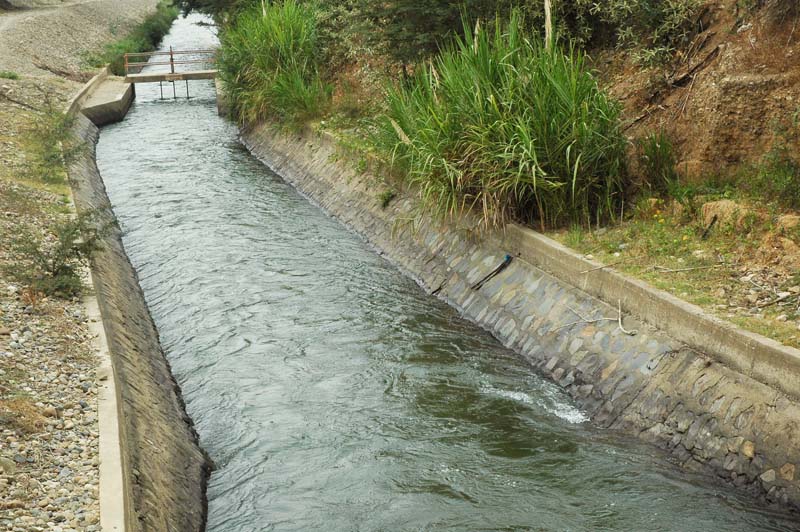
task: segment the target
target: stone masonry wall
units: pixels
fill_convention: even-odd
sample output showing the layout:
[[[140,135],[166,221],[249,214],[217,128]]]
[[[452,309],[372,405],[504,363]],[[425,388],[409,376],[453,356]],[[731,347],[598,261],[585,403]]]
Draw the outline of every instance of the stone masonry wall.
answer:
[[[174,531],[187,532],[204,530],[206,517],[206,485],[211,463],[199,446],[197,435],[185,411],[181,396],[159,342],[158,334],[147,307],[135,272],[126,255],[104,186],[95,162],[95,147],[99,130],[85,117],[79,114],[76,119],[75,134],[86,142],[87,149],[68,169],[78,212],[95,211],[101,223],[110,225],[110,231],[103,239],[101,251],[95,256],[92,266],[95,288],[109,345],[118,396],[120,434],[125,492],[126,522],[128,531]]]
[[[384,209],[380,204],[381,180],[354,172],[355,163],[342,156],[333,137],[307,130],[300,134],[279,133],[265,125],[243,133],[243,141],[257,157],[315,202],[364,237],[415,278],[429,292],[437,295],[493,334],[507,346],[522,354],[533,366],[566,389],[599,426],[625,430],[670,451],[688,469],[708,472],[771,502],[800,508],[800,485],[795,467],[800,461],[800,407],[796,399],[741,374],[628,316],[620,327],[618,310],[516,257],[505,270],[476,290],[472,286],[503,262],[508,249],[502,249],[503,235],[480,235],[465,228],[446,227],[417,214],[415,201],[402,193]]]

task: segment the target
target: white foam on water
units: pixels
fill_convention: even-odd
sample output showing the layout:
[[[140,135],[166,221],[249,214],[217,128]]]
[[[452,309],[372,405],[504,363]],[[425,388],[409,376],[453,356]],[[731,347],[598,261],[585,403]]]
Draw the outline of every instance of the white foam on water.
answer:
[[[524,392],[498,389],[490,386],[481,387],[481,392],[498,396],[520,402],[536,406],[557,417],[572,424],[579,424],[589,421],[589,417],[583,412],[571,405],[561,401],[551,392],[545,389],[541,390],[545,397],[540,397],[536,398]]]

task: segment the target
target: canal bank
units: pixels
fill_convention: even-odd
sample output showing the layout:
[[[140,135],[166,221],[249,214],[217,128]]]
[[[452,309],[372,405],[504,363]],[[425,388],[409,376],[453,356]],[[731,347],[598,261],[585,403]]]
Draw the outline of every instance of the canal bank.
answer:
[[[797,507],[800,502],[798,477],[800,410],[796,394],[799,373],[792,351],[761,337],[762,344],[741,341],[734,327],[724,323],[721,330],[712,328],[698,310],[683,304],[679,318],[663,309],[669,308],[657,292],[638,282],[610,273],[624,282],[590,279],[593,292],[618,297],[616,306],[587,294],[587,273],[609,275],[601,265],[590,263],[553,243],[537,242],[545,237],[517,228],[488,235],[469,230],[469,219],[456,229],[419,215],[414,198],[402,194],[384,208],[375,185],[382,180],[353,171],[357,161],[346,158],[332,135],[306,129],[300,134],[286,134],[264,124],[244,132],[242,139],[254,155],[331,214],[344,222],[414,277],[430,293],[447,301],[564,388],[589,414],[598,426],[623,430],[670,451],[685,469],[710,473],[767,501]],[[683,332],[664,320],[660,329],[623,313],[622,308],[633,308],[653,316],[680,322]],[[508,253],[514,258],[509,267],[485,282],[481,281],[500,266]],[[711,350],[703,352],[692,347],[698,337],[707,340]],[[564,280],[583,281],[581,288]],[[553,267],[549,273],[534,264]],[[679,333],[669,336],[661,328]]]
[[[138,277],[126,255],[120,232],[95,161],[95,147],[100,131],[88,118],[78,114],[73,133],[86,144],[86,149],[68,168],[74,201],[80,213],[94,213],[99,225],[109,228],[102,237],[101,248],[92,259],[92,279],[111,360],[111,374],[106,376],[114,379],[119,434],[121,481],[109,482],[110,486],[122,485],[122,493],[103,492],[100,497],[123,498],[125,531],[169,530],[201,531],[205,528],[207,480],[212,464],[200,447],[192,421],[186,413],[181,394],[162,350],[157,331],[139,285]],[[101,490],[110,489],[101,484]]]

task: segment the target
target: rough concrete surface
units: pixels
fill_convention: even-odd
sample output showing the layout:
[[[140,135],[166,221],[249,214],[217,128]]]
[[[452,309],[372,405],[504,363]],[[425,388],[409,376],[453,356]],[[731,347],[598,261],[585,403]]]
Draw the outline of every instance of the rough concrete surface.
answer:
[[[184,408],[179,389],[171,374],[170,368],[161,348],[157,331],[149,313],[134,270],[127,258],[95,160],[95,152],[98,130],[86,117],[78,116],[75,133],[87,143],[87,149],[78,160],[70,165],[69,172],[78,211],[95,211],[112,229],[103,239],[103,249],[94,257],[92,267],[96,294],[102,313],[115,376],[119,400],[121,437],[125,495],[128,509],[127,529],[132,532],[143,531],[198,531],[204,529],[206,513],[205,490],[211,462],[198,445],[198,437]]]
[[[617,309],[517,257],[508,268],[478,289],[472,287],[501,263],[510,250],[502,248],[503,235],[479,235],[469,230],[441,225],[430,219],[417,220],[414,199],[401,194],[384,209],[379,205],[380,180],[352,172],[353,164],[344,163],[333,138],[308,131],[293,135],[277,132],[265,125],[243,133],[243,141],[255,155],[330,213],[342,220],[412,275],[426,288],[459,309],[464,315],[490,331],[507,346],[521,353],[532,365],[566,389],[584,407],[597,425],[625,430],[669,450],[686,468],[708,472],[771,502],[797,507],[800,503],[800,487],[795,470],[800,460],[800,406],[796,400],[727,366],[646,324],[620,314]]]

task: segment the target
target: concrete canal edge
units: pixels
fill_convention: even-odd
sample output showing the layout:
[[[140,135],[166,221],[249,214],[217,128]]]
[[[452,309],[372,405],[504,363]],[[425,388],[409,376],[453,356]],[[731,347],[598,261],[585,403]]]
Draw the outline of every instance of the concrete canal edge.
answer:
[[[543,236],[515,225],[497,234],[481,234],[464,226],[454,227],[418,216],[415,200],[402,192],[385,209],[380,205],[381,179],[354,171],[358,164],[344,153],[333,136],[308,129],[296,134],[281,132],[265,124],[242,132],[242,140],[254,155],[324,209],[357,232],[418,281],[424,289],[440,297],[522,355],[537,369],[562,386],[589,414],[596,425],[632,433],[667,450],[687,469],[711,474],[772,503],[800,509],[800,483],[795,469],[800,461],[800,384],[797,352],[704,315],[701,310],[605,268],[586,272],[599,267]],[[515,258],[504,271],[478,288],[474,286],[503,262],[508,253]]]
[[[101,362],[98,369],[100,428],[100,504],[102,529],[132,532],[159,530],[202,531],[205,527],[207,512],[206,488],[212,464],[199,445],[197,434],[186,412],[180,390],[172,375],[134,269],[128,260],[103,182],[96,165],[95,148],[99,133],[98,128],[87,116],[103,124],[121,120],[127,112],[132,94],[127,87],[119,87],[119,80],[113,80],[109,91],[109,73],[100,71],[68,104],[67,113],[75,117],[73,132],[87,147],[67,168],[78,212],[95,212],[99,224],[109,228],[103,239],[102,248],[92,260],[92,280],[95,294],[85,299]]]

